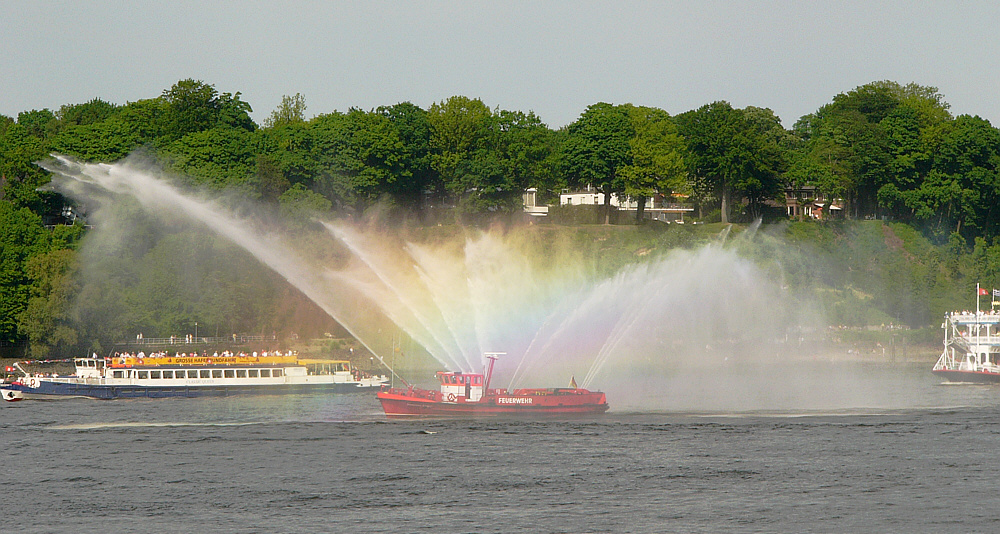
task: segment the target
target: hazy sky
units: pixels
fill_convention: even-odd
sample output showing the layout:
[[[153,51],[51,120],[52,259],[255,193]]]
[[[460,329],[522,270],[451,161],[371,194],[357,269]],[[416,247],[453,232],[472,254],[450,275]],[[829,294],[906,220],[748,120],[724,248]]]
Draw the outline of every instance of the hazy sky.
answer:
[[[873,2],[800,1],[788,2],[594,2],[530,1],[343,2],[99,1],[64,2],[0,0],[0,114],[16,117],[18,112],[85,102],[96,97],[119,104],[157,96],[181,79],[193,78],[212,84],[220,92],[241,92],[258,124],[280,103],[282,95],[304,94],[308,116],[356,107],[366,109],[408,101],[423,107],[457,94],[479,98],[491,107],[534,112],[553,128],[570,123],[589,105],[599,101],[656,106],[675,114],[718,100],[773,109],[788,127],[842,92],[878,79],[938,87],[955,114],[978,114],[1000,127],[1000,101],[997,97],[1000,66],[1000,2]]]

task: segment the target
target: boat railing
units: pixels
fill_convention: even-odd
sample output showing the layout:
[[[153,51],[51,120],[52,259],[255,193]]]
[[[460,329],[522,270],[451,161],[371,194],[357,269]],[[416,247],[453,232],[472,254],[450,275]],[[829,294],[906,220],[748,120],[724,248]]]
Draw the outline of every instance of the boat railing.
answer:
[[[974,335],[970,336],[963,334],[961,336],[955,339],[961,339],[965,344],[972,345],[1000,345],[1000,335],[980,335],[978,336]]]
[[[433,401],[441,401],[441,392],[412,386],[406,387],[390,387],[383,385],[382,391],[387,393],[427,399]]]
[[[234,344],[239,345],[269,341],[275,341],[277,336],[249,335],[238,335],[211,337],[187,335],[185,336],[173,336],[161,338],[150,338],[140,337],[116,343],[116,345],[171,345],[176,346],[180,345],[213,344]]]
[[[955,313],[948,316],[948,320],[955,324],[967,325],[974,324],[1000,324],[1000,314],[992,313],[981,313],[977,314],[973,313]]]

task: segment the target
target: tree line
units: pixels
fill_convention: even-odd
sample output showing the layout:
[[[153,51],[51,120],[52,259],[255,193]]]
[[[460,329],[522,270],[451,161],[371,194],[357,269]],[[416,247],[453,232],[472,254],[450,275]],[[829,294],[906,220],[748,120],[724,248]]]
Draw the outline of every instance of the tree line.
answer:
[[[139,149],[150,151],[166,168],[180,172],[201,186],[239,189],[252,198],[279,204],[282,198],[319,195],[336,214],[360,214],[378,203],[416,214],[446,206],[461,215],[519,211],[523,190],[535,186],[544,200],[554,201],[562,190],[590,185],[602,193],[642,201],[655,194],[681,194],[695,205],[713,208],[721,221],[760,217],[768,200],[781,199],[785,190],[807,190],[844,201],[847,218],[888,218],[912,224],[941,239],[957,232],[967,240],[979,236],[992,237],[1000,134],[987,120],[971,116],[951,117],[949,106],[935,88],[884,81],[871,83],[839,95],[786,130],[772,110],[750,106],[740,110],[721,100],[675,116],[657,108],[625,104],[593,103],[569,126],[551,130],[535,113],[491,108],[480,100],[456,95],[424,109],[407,102],[365,110],[334,111],[307,118],[303,95],[286,96],[260,127],[250,118],[251,106],[238,93],[221,93],[205,82],[181,80],[158,97],[117,105],[97,99],[85,103],[20,113],[17,118],[0,117],[0,163],[4,200],[40,214],[57,212],[63,200],[36,190],[48,177],[32,163],[54,151],[93,161],[116,161]]]
[[[887,218],[914,226],[934,242],[960,249],[988,250],[995,243],[1000,185],[1000,132],[982,117],[953,115],[937,88],[886,81],[869,83],[842,94],[786,129],[772,110],[750,106],[740,109],[722,100],[673,116],[659,108],[628,104],[597,103],[587,107],[573,123],[553,130],[533,113],[492,108],[478,99],[455,95],[425,108],[406,102],[365,110],[332,111],[307,118],[305,97],[288,95],[260,126],[252,120],[250,104],[205,82],[189,79],[179,81],[158,96],[118,105],[97,98],[85,103],[19,113],[16,118],[0,116],[0,341],[16,342],[28,339],[42,347],[77,343],[70,303],[79,290],[75,254],[85,230],[80,226],[57,224],[67,200],[41,187],[50,179],[35,163],[54,151],[90,161],[115,161],[140,150],[198,187],[236,193],[282,210],[308,209],[338,216],[359,216],[376,206],[419,221],[446,215],[464,221],[520,211],[522,192],[534,186],[543,202],[557,202],[560,191],[590,186],[603,193],[637,200],[640,222],[648,197],[678,195],[713,221],[750,220],[771,215],[769,201],[783,199],[786,191],[842,199],[847,219]],[[610,221],[611,206],[605,202],[604,220]]]

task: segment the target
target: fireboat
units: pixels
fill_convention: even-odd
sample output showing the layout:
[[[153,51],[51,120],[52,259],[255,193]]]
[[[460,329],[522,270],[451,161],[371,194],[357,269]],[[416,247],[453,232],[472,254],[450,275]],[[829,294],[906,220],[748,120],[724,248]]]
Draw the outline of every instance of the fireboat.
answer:
[[[388,418],[420,417],[472,417],[491,416],[546,417],[576,415],[593,415],[605,413],[609,407],[604,393],[576,387],[574,380],[568,388],[525,388],[510,390],[489,388],[496,359],[505,353],[491,352],[484,355],[489,361],[485,374],[441,371],[435,374],[440,383],[440,391],[419,388],[408,384],[403,388],[389,388],[384,386],[376,395]]]

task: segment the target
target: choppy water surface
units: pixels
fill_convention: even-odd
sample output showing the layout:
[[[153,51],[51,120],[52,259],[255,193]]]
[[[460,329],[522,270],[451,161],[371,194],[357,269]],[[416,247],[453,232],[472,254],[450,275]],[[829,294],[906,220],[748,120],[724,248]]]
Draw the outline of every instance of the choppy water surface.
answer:
[[[992,532],[1000,528],[1000,509],[995,507],[997,446],[1000,441],[1000,386],[943,386],[930,372],[880,367],[866,373],[884,389],[876,398],[834,408],[819,403],[816,409],[760,411],[615,410],[602,418],[567,421],[446,421],[386,422],[371,394],[106,401],[75,400],[0,405],[0,443],[5,454],[4,491],[0,493],[5,532],[848,532]]]

